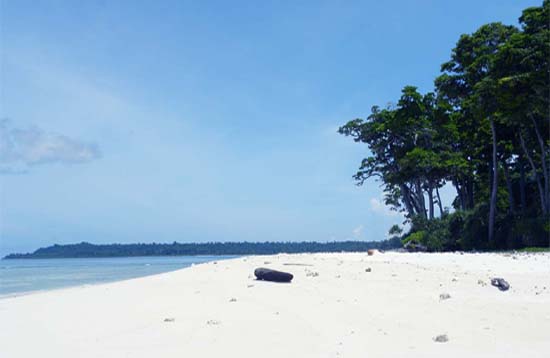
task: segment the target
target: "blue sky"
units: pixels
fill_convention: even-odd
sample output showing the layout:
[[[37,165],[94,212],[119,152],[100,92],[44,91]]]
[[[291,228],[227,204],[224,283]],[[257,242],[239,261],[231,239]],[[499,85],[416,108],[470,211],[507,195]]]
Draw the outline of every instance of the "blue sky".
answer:
[[[484,23],[498,21],[515,25],[523,7],[539,5],[540,1],[319,1],[25,1],[5,0],[1,2],[0,185],[0,252],[25,251],[52,244],[86,241],[98,243],[123,242],[314,240],[384,240],[389,227],[403,219],[380,204],[381,190],[376,181],[356,188],[351,178],[367,148],[335,133],[338,126],[353,118],[367,116],[372,105],[395,101],[404,85],[416,85],[423,91],[432,90],[433,79],[461,33],[471,32]],[[449,207],[453,192],[445,194]]]

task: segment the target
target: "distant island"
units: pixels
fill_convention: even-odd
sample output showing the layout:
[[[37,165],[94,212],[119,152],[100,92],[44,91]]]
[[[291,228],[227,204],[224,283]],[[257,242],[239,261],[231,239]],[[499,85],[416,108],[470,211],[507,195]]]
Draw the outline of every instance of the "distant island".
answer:
[[[7,255],[3,259],[34,259],[57,258],[88,258],[111,257],[160,256],[183,256],[206,255],[266,255],[282,253],[307,253],[330,252],[364,252],[370,249],[378,249],[387,250],[402,247],[401,242],[397,237],[382,241],[353,241],[331,242],[219,242],[197,243],[181,243],[175,242],[171,243],[105,244],[98,245],[86,242],[76,244],[60,245],[56,244],[52,246],[38,249],[31,253],[14,253]]]

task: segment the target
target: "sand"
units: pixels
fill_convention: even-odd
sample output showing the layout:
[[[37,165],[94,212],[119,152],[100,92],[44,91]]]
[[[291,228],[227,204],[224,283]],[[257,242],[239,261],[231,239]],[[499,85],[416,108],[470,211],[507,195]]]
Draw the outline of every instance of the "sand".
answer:
[[[256,256],[204,264],[173,272],[113,283],[56,290],[0,300],[0,355],[7,358],[24,357],[263,357],[550,357],[550,254],[422,254],[386,253],[370,256],[358,254],[313,254]],[[259,266],[289,271],[296,276],[291,284],[284,284],[256,281],[252,273]],[[511,284],[510,290],[502,292],[489,284],[492,277],[503,277]]]

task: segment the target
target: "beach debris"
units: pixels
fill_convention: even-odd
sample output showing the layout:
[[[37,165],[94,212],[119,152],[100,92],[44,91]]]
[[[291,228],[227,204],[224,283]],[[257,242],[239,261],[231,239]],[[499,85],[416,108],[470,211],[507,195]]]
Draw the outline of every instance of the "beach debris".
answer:
[[[253,284],[249,284],[248,286],[247,284],[247,288],[250,288],[255,286]]]
[[[495,278],[491,279],[491,285],[495,286],[496,287],[500,290],[503,291],[507,291],[510,287],[509,283],[505,280],[502,278]]]
[[[264,261],[264,265],[267,265],[272,263],[269,261]]]
[[[376,253],[381,253],[378,250],[374,249],[368,249],[367,252],[368,256],[372,256]]]
[[[448,342],[449,339],[447,335],[445,334],[441,334],[443,335],[439,335],[433,338],[434,341],[440,343]]]
[[[164,322],[175,322],[175,318],[169,317],[171,318],[166,318],[165,317]]]
[[[237,302],[237,299],[236,298],[232,298],[228,301],[231,302]]]
[[[264,268],[257,268],[254,272],[254,274],[258,280],[286,283],[291,282],[294,276],[290,273]]]
[[[480,279],[479,278],[477,283],[483,287],[484,287],[488,284],[486,282]]]
[[[219,325],[221,322],[217,320],[209,320],[205,323],[208,325]]]
[[[306,277],[318,277],[319,275],[319,273],[315,271],[311,271],[307,269],[306,270]]]
[[[370,267],[366,269],[365,268],[365,272],[372,272],[372,269]]]
[[[443,293],[439,295],[439,297],[440,301],[450,299],[451,297],[451,295],[447,293]]]

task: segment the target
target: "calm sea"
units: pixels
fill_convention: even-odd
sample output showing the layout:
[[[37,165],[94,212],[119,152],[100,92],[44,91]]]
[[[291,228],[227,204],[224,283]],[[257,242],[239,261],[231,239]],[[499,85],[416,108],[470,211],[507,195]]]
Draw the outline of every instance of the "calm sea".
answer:
[[[232,258],[237,256],[178,256],[176,257],[140,257],[106,258],[51,259],[16,259],[0,261],[0,298],[15,294],[87,284],[103,283],[145,276],[184,268],[195,264]]]

